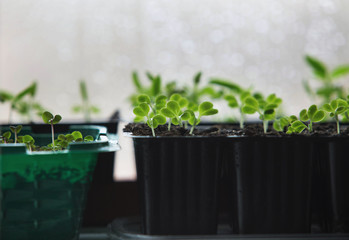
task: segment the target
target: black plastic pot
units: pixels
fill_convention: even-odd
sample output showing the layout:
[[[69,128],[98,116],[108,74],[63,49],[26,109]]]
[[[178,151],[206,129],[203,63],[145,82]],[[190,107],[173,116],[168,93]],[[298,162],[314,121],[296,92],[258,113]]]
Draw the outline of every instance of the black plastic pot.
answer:
[[[309,233],[311,225],[310,199],[311,193],[312,142],[309,138],[301,137],[238,137],[231,138],[225,143],[228,171],[231,180],[232,212],[232,225],[234,233],[242,234]]]
[[[217,219],[218,215],[217,206],[218,182],[220,173],[221,155],[221,140],[217,138],[199,137],[141,137],[133,136],[136,160],[137,172],[141,203],[142,223],[142,231],[146,234],[164,235],[203,234],[216,234],[217,230]]]
[[[349,233],[349,186],[348,188],[349,180],[349,165],[348,152],[349,138],[334,137],[330,138],[325,138],[319,139],[318,146],[323,146],[316,149],[320,152],[318,160],[319,164],[319,168],[320,182],[322,185],[320,186],[322,195],[316,195],[323,198],[318,200],[321,202],[320,217],[322,225],[321,225],[324,232],[337,233]]]

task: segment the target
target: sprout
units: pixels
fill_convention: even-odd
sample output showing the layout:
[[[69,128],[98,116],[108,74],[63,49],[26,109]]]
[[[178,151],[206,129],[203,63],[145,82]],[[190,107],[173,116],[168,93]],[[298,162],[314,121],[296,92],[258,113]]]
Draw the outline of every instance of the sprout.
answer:
[[[328,103],[322,106],[323,109],[330,114],[330,118],[331,117],[336,121],[337,129],[337,133],[340,134],[339,117],[339,115],[346,113],[348,110],[349,104],[344,100],[339,98],[334,100],[332,100],[328,105]]]
[[[152,104],[149,96],[143,94],[139,96],[138,95],[138,99],[139,105],[133,109],[133,113],[135,114],[137,119],[145,121],[152,130],[152,134],[155,138],[155,128],[166,123],[166,117],[160,114],[156,114],[165,106],[166,102],[166,97],[164,96],[158,96],[155,101],[155,104]]]
[[[17,125],[19,126],[10,126],[10,130],[15,134],[15,142],[13,143],[17,143],[18,133],[20,133],[21,129],[22,129],[22,125]]]
[[[242,112],[246,114],[253,114],[257,112],[259,114],[259,118],[263,121],[263,125],[264,133],[266,133],[268,128],[268,121],[275,119],[275,115],[276,110],[282,102],[282,98],[277,98],[275,94],[271,94],[264,100],[263,96],[259,94],[255,94],[254,96],[249,96],[244,99],[244,103],[242,107]]]
[[[289,126],[293,122],[297,120],[297,117],[293,115],[289,117],[286,116],[284,117],[279,118],[281,119],[276,119],[273,123],[273,127],[276,131],[280,132],[284,132],[285,128]]]
[[[311,105],[308,110],[304,109],[300,112],[299,117],[300,120],[296,120],[292,122],[288,129],[287,133],[289,134],[294,133],[301,133],[304,129],[308,129],[309,132],[312,132],[313,129],[312,126],[314,122],[318,122],[322,121],[325,117],[326,116],[324,111],[322,110],[318,110],[316,105]],[[308,126],[302,122],[309,122]]]
[[[184,99],[180,94],[174,94],[170,97],[170,101],[167,102],[165,108],[164,106],[161,110],[161,114],[169,118],[168,129],[169,131],[172,123],[175,125],[180,125],[178,126],[183,127],[183,123],[182,120],[188,120],[189,116],[189,114],[185,112],[184,113],[181,109],[187,106],[188,105],[188,101],[185,97]]]
[[[59,123],[61,121],[62,117],[59,115],[57,115],[53,116],[53,114],[47,111],[46,111],[42,114],[42,118],[44,122],[51,125],[52,141],[52,146],[53,150],[55,149],[54,138],[54,129],[53,125]]]
[[[73,106],[73,111],[76,113],[82,112],[84,114],[84,118],[86,122],[90,122],[91,120],[91,114],[96,114],[100,112],[100,110],[97,106],[91,105],[89,100],[86,83],[84,80],[81,80],[80,83],[80,95],[82,100],[82,104],[80,105]]]
[[[183,113],[186,115],[186,119],[188,115],[188,121],[191,126],[192,124],[192,127],[190,131],[190,134],[193,134],[193,131],[196,126],[200,123],[202,115],[203,116],[207,116],[214,115],[218,113],[218,110],[213,108],[213,104],[210,102],[206,101],[202,103],[201,103],[198,108],[199,115],[196,118],[195,112],[192,110],[187,110]],[[182,117],[183,119],[183,116]]]
[[[2,134],[2,141],[1,142],[6,144],[7,143],[11,142],[10,141],[11,136],[11,132],[9,131],[8,131]]]
[[[26,144],[27,148],[31,151],[35,148],[35,144],[34,146],[35,141],[32,136],[28,135],[21,136],[22,138],[21,137],[21,142]]]
[[[322,99],[322,103],[328,103],[335,98],[344,98],[344,90],[342,86],[336,86],[333,81],[349,74],[349,65],[340,65],[336,67],[331,71],[322,61],[312,56],[305,56],[305,60],[308,65],[312,70],[316,79],[320,79],[321,85],[318,89],[312,90],[312,88],[307,81],[303,81],[303,86],[306,91],[311,97],[316,96]]]

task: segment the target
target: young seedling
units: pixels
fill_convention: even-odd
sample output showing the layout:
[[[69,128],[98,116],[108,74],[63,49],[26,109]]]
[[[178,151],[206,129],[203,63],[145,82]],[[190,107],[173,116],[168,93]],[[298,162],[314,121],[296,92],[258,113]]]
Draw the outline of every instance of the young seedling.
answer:
[[[22,125],[17,125],[19,126],[10,126],[10,129],[13,134],[14,132],[15,138],[15,142],[13,143],[17,143],[18,136],[18,132],[19,134],[22,128]]]
[[[161,114],[157,113],[161,110],[166,103],[166,97],[162,96],[157,97],[157,98],[154,105],[152,104],[149,96],[145,95],[140,95],[138,98],[139,105],[133,109],[133,113],[136,115],[136,119],[138,120],[142,119],[144,122],[144,118],[147,125],[151,128],[152,132],[152,134],[155,138],[155,129],[160,125],[162,125],[166,123],[166,117]]]
[[[227,102],[229,107],[233,109],[239,109],[240,117],[240,128],[242,129],[244,128],[245,116],[242,110],[243,105],[244,101],[246,98],[251,96],[251,89],[244,89],[240,86],[235,83],[230,82],[230,81],[218,79],[211,79],[210,83],[221,87],[228,90],[230,92],[224,96],[224,98]]]
[[[26,145],[29,150],[29,151],[33,151],[35,148],[35,144],[34,146],[35,141],[32,136],[28,135],[23,135],[25,136],[20,136],[19,138],[19,142],[22,143],[26,144]]]
[[[299,120],[297,120],[293,121],[289,127],[287,132],[288,134],[295,133],[300,133],[305,129],[306,129],[310,132],[314,131],[313,130],[313,123],[322,121],[326,116],[325,112],[322,109],[318,110],[316,105],[312,105],[307,109],[309,110],[304,109],[300,112],[299,116]],[[307,127],[307,125],[303,123],[305,122],[309,122]]]
[[[337,129],[337,133],[340,134],[339,117],[339,115],[346,113],[348,110],[349,104],[344,100],[339,98],[334,100],[332,100],[328,105],[328,103],[322,106],[323,109],[330,114],[330,118],[331,117],[336,121]]]
[[[187,110],[184,112],[187,116],[188,114],[188,121],[190,125],[192,125],[190,132],[190,134],[193,134],[194,128],[200,123],[201,119],[201,117],[206,116],[214,115],[218,113],[218,110],[214,108],[213,109],[213,104],[210,102],[206,101],[202,103],[201,103],[198,108],[198,116],[196,116],[195,112],[191,110]],[[183,120],[183,115],[182,118]]]
[[[9,143],[11,142],[10,137],[11,139],[11,132],[9,131],[6,132],[2,134],[2,139],[1,143],[6,143],[4,144]]]
[[[257,112],[259,115],[259,119],[263,121],[263,125],[264,133],[266,133],[268,128],[268,122],[271,120],[275,119],[276,111],[276,110],[282,102],[282,98],[277,98],[275,94],[270,94],[264,101],[264,99],[260,94],[256,94],[258,95],[246,97],[244,100],[243,106],[242,108],[242,112],[246,114],[253,114]]]
[[[287,127],[295,121],[299,119],[295,116],[293,115],[289,117],[287,117],[287,116],[276,119],[273,123],[273,127],[276,131],[280,132],[284,132]]]
[[[84,115],[84,118],[86,122],[90,122],[91,120],[91,114],[96,114],[100,112],[100,109],[96,106],[90,104],[87,88],[86,83],[84,80],[81,80],[79,85],[80,87],[80,95],[82,100],[82,104],[81,105],[77,105],[73,107],[73,111],[76,113],[80,113],[81,111]]]
[[[341,86],[336,86],[334,81],[349,74],[349,65],[340,65],[331,70],[320,60],[309,55],[305,56],[305,60],[308,65],[312,70],[316,79],[320,80],[321,85],[318,89],[313,90],[309,83],[307,81],[303,81],[304,88],[308,94],[312,97],[316,96],[320,98],[323,104],[328,103],[335,98],[344,98],[344,88]]]
[[[51,125],[52,142],[52,146],[53,150],[55,150],[54,135],[54,125],[60,122],[62,118],[60,115],[57,115],[53,116],[53,114],[47,111],[46,111],[42,114],[42,118],[44,122]]]
[[[186,107],[188,104],[188,100],[180,95],[181,94],[174,94],[170,97],[170,101],[167,102],[165,108],[164,106],[161,110],[161,114],[168,118],[169,118],[168,126],[168,130],[170,130],[171,124],[178,125],[183,128],[183,124],[182,120],[188,120],[190,115],[186,112],[183,112],[182,109]]]

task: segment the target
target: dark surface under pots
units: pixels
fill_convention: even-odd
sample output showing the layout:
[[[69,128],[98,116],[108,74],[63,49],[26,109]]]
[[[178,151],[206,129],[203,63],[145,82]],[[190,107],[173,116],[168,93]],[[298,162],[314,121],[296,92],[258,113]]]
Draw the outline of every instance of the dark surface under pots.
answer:
[[[219,172],[221,159],[220,142],[216,138],[196,137],[133,137],[135,150],[138,180],[140,191],[143,233],[147,234],[166,235],[170,234],[174,235],[179,234],[216,234],[217,230],[217,199]]]
[[[232,138],[227,141],[226,145],[227,167],[228,165],[231,186],[233,230],[234,233],[245,234],[295,233],[309,233],[311,224],[310,219],[311,166],[311,161],[312,145],[310,139],[299,137],[284,138],[272,137],[243,137],[241,138]]]

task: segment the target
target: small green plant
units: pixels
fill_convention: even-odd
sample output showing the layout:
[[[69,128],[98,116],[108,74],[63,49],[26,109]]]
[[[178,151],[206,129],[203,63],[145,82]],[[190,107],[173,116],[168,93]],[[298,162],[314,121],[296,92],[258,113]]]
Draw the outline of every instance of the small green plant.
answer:
[[[335,80],[348,75],[349,73],[349,65],[341,65],[336,67],[332,70],[327,66],[320,60],[312,56],[305,56],[305,60],[309,67],[311,68],[316,79],[320,80],[320,87],[314,90],[310,85],[308,81],[303,81],[303,86],[307,93],[312,97],[317,97],[321,99],[322,104],[328,103],[332,100],[336,98],[343,98],[345,95],[344,87],[335,85]]]
[[[292,122],[287,131],[288,134],[295,133],[300,133],[305,129],[306,129],[310,132],[314,131],[313,130],[313,123],[322,121],[326,116],[325,112],[323,110],[319,109],[318,109],[316,105],[312,105],[307,109],[302,109],[299,115],[299,120],[296,120]],[[308,125],[307,125],[303,122],[308,122]]]
[[[329,103],[323,105],[322,109],[329,113],[330,117],[331,117],[336,121],[337,129],[337,133],[340,134],[339,116],[342,114],[343,114],[347,113],[349,105],[348,102],[342,99],[338,98],[338,99],[333,100]]]
[[[233,109],[239,109],[240,117],[239,116],[240,122],[240,128],[242,129],[244,128],[245,116],[244,111],[243,113],[242,108],[244,104],[244,100],[252,95],[251,90],[252,89],[245,89],[240,86],[237,84],[226,80],[218,79],[211,79],[210,83],[221,87],[228,90],[229,92],[224,94],[224,98],[227,102],[229,107]],[[256,93],[254,98],[258,98],[259,94],[257,93]]]
[[[181,110],[184,108],[188,106],[188,100],[180,95],[181,94],[174,94],[170,97],[170,101],[167,102],[165,108],[164,106],[161,110],[161,114],[168,118],[169,118],[168,125],[168,130],[170,130],[171,124],[178,125],[183,128],[183,120],[188,120],[190,116],[188,112]]]
[[[152,135],[155,137],[155,129],[160,125],[162,125],[166,123],[166,117],[159,113],[162,108],[166,105],[166,97],[162,95],[157,97],[155,100],[155,104],[151,102],[151,100],[149,96],[144,94],[138,96],[138,106],[137,106],[133,109],[133,113],[136,115],[136,119],[139,121],[145,121],[152,131]]]
[[[19,136],[19,141],[20,143],[24,143],[27,147],[28,150],[31,151],[35,150],[36,149],[35,142],[34,138],[31,136],[29,135]]]
[[[55,150],[54,135],[54,125],[60,122],[62,118],[60,115],[57,115],[53,116],[53,114],[47,111],[46,111],[42,114],[42,118],[44,122],[51,125],[52,142],[52,149]]]
[[[262,95],[258,94],[258,95],[246,97],[244,100],[242,108],[242,112],[246,114],[253,114],[258,113],[259,115],[259,119],[263,121],[263,125],[264,133],[266,133],[268,128],[268,123],[270,120],[274,120],[276,115],[276,110],[282,102],[282,99],[275,96],[277,95],[273,94],[270,94],[265,100]]]
[[[289,116],[291,117],[285,116],[278,119],[274,120],[273,124],[273,128],[277,131],[280,132],[284,132],[287,127],[295,121],[299,119],[295,116],[293,115]]]
[[[214,108],[213,109],[213,104],[210,102],[206,101],[202,103],[201,103],[198,108],[198,114],[197,116],[193,110],[186,110],[185,113],[189,115],[188,117],[188,121],[190,125],[192,125],[190,132],[190,134],[193,134],[194,128],[200,123],[201,119],[201,117],[206,116],[214,115],[218,113],[218,110]],[[183,115],[182,118],[183,120]]]
[[[34,82],[32,84],[17,94],[13,94],[3,90],[0,90],[0,102],[4,103],[7,102],[11,105],[10,106],[8,121],[10,124],[12,121],[12,116],[14,111],[15,111],[19,114],[25,118],[30,122],[32,122],[33,118],[33,111],[36,111],[38,115],[41,115],[43,111],[43,107],[39,103],[34,100],[37,90],[37,84],[38,83]],[[24,97],[28,96],[29,98],[27,99]]]
[[[13,132],[15,136],[15,140],[14,143],[17,143],[18,137],[18,132],[19,134],[22,129],[22,125],[17,125],[19,126],[10,126],[11,133],[12,132]]]
[[[91,120],[91,116],[92,114],[96,114],[100,112],[100,110],[97,106],[93,105],[91,105],[88,94],[86,83],[84,80],[81,80],[79,84],[80,88],[80,95],[82,100],[82,104],[80,105],[73,106],[73,112],[78,113],[83,113],[85,121],[88,122],[92,121]]]
[[[11,133],[10,131],[6,131],[6,132],[2,134],[1,139],[1,143],[6,143],[4,144],[9,143],[11,142]]]

